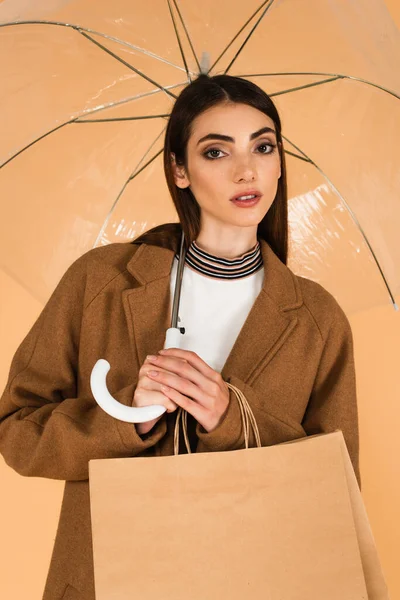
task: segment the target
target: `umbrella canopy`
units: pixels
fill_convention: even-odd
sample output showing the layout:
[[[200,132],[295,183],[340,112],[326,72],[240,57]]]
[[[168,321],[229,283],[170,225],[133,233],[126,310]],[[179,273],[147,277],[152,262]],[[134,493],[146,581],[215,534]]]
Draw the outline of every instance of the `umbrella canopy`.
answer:
[[[70,262],[94,246],[129,240],[158,224],[178,219],[164,179],[162,164],[163,137],[169,113],[177,94],[206,67],[210,74],[226,73],[251,79],[273,97],[281,116],[288,175],[290,239],[288,264],[294,272],[319,282],[331,292],[348,313],[395,301],[400,292],[399,195],[400,79],[400,35],[382,0],[354,4],[344,0],[305,0],[300,4],[290,0],[234,1],[153,0],[145,4],[127,1],[5,0],[0,5],[1,72],[0,113],[2,135],[0,185],[3,213],[0,223],[1,254],[0,267],[28,290],[30,294],[44,303]]]

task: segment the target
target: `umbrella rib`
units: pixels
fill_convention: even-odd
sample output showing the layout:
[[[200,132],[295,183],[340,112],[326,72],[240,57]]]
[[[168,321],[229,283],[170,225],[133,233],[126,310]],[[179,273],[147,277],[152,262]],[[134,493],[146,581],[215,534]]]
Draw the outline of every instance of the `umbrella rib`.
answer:
[[[344,79],[349,79],[364,83],[371,86],[381,90],[393,96],[398,99],[400,99],[400,95],[392,90],[391,90],[380,85],[359,77],[350,75],[333,73],[321,72],[277,72],[273,73],[249,74],[236,75],[239,77],[245,78],[252,77],[270,77],[274,76],[311,75],[318,75]],[[324,83],[329,80],[321,82]]]
[[[231,40],[225,48],[212,65],[209,70],[210,71],[212,70],[227,51],[232,45],[242,32],[257,14],[265,5],[265,4],[269,2],[269,0],[264,0],[264,1],[256,10]]]
[[[270,0],[268,5],[266,7],[246,38],[224,72],[224,74],[227,74],[229,70],[238,57],[249,40],[262,20],[267,12],[271,7],[275,0]]]
[[[129,183],[140,173],[148,166],[163,152],[163,148],[154,155],[139,169],[138,168],[141,163],[161,136],[165,130],[165,127],[161,132],[156,138],[142,157],[138,163],[136,169],[132,175],[127,179],[116,198],[107,215],[104,221],[100,231],[94,243],[93,248],[97,246],[101,239],[112,215],[121,197]]]
[[[163,148],[155,154],[153,157],[138,170],[134,172],[134,174],[129,177],[128,182],[128,183],[134,179],[136,177],[150,164],[162,153],[164,149]],[[154,145],[153,143],[152,146]]]
[[[0,164],[0,168],[5,166],[16,158],[21,154],[40,141],[44,138],[65,126],[70,124],[79,123],[80,117],[75,117],[50,130],[34,140],[24,147],[22,148],[3,163]],[[100,111],[107,110],[108,108],[124,104],[125,103],[154,94],[160,93],[161,90],[157,89],[146,92],[118,102],[112,102],[100,107],[97,107],[92,110],[86,111],[85,114],[93,114]],[[170,87],[176,87],[183,84],[175,84]]]
[[[27,20],[25,21],[21,21],[6,23],[0,23],[0,27],[7,27],[21,25],[26,25],[37,24],[57,26],[69,28],[73,29],[78,32],[83,31],[100,36],[130,48],[154,59],[169,65],[181,71],[185,70],[181,67],[151,52],[140,47],[110,35],[88,28],[74,24],[71,24],[63,22],[40,20]]]
[[[111,118],[99,119],[80,119],[74,122],[76,124],[87,123],[112,122],[130,121],[139,120],[153,119],[158,118],[165,118],[170,117],[170,114],[161,114],[157,115],[146,115],[142,116],[122,117]]]
[[[380,273],[390,297],[392,303],[395,310],[399,310],[385,275],[376,255],[364,231],[355,214],[343,196],[331,180],[316,163],[299,148],[299,147],[286,137],[282,135],[282,138],[287,141],[299,152],[307,159],[307,161],[315,167],[328,183],[331,188],[345,206],[357,228],[359,229],[363,239],[367,246]]]
[[[175,7],[187,37],[188,42],[191,49],[199,71],[201,70],[199,61],[190,37],[189,34],[188,30],[186,26],[179,8],[177,4],[176,0],[173,0]]]
[[[302,90],[309,88],[318,86],[326,83],[343,79],[342,77],[338,76],[339,77],[334,77],[316,82],[311,83],[302,85],[303,86],[298,86],[291,88],[290,88],[269,94],[270,97],[278,96],[297,91]]]
[[[149,82],[157,87],[175,99],[177,98],[177,96],[156,82],[134,67],[126,61],[104,46],[84,32],[79,30],[79,33],[101,49],[131,70],[132,70]]]
[[[285,154],[291,155],[292,156],[298,159],[308,163],[312,164],[312,160],[311,162],[308,158],[299,155],[286,149],[284,149]]]
[[[28,144],[13,155],[0,165],[0,169],[4,167],[16,158],[21,154],[40,141],[51,134],[69,124],[75,121],[75,119],[73,119],[60,125],[48,131]]]
[[[170,0],[167,0],[168,6],[174,29],[181,55],[189,82],[191,83],[191,79],[185,55],[184,54],[183,49],[178,31],[176,24],[175,19],[170,2]]]
[[[129,97],[119,101],[106,103],[106,104],[94,108],[85,112],[85,114],[92,114],[106,110],[115,106],[119,106],[133,101],[139,99],[152,95],[160,93],[161,90],[155,89],[148,92],[144,92],[144,93]],[[181,83],[170,85],[172,86],[165,86],[170,89],[181,86],[187,83],[186,81]],[[82,117],[78,117],[79,120]]]

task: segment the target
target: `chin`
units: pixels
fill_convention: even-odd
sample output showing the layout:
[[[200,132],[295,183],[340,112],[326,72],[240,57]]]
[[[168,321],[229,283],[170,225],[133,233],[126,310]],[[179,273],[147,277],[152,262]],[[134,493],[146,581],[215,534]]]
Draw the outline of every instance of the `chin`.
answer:
[[[261,221],[264,215],[259,213],[253,214],[252,215],[248,214],[249,215],[238,215],[236,219],[228,218],[223,221],[230,224],[233,226],[242,227],[257,227]],[[243,212],[247,211],[249,212],[251,211],[245,208]]]

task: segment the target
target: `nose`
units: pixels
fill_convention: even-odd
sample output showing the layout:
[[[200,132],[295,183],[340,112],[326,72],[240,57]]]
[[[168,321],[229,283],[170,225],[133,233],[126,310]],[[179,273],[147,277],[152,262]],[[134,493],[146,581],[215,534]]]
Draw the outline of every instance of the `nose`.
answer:
[[[255,181],[257,176],[255,167],[250,159],[243,159],[236,164],[234,175],[234,181],[238,183],[241,182]]]

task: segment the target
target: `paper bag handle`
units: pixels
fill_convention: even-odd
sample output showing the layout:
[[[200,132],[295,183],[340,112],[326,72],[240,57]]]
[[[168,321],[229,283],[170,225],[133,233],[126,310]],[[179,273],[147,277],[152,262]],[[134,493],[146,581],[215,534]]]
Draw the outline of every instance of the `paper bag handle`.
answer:
[[[249,445],[250,423],[255,438],[257,447],[261,447],[261,442],[258,427],[252,410],[245,396],[241,390],[229,382],[225,382],[229,388],[233,391],[238,402],[241,414],[243,430],[244,430],[245,448],[248,449]],[[174,454],[179,455],[179,444],[180,422],[182,417],[182,426],[185,443],[188,454],[192,453],[191,452],[187,431],[187,411],[179,407],[175,424],[174,437]]]

